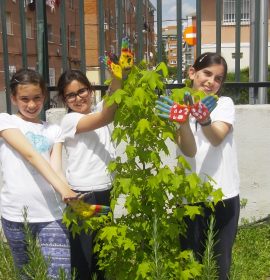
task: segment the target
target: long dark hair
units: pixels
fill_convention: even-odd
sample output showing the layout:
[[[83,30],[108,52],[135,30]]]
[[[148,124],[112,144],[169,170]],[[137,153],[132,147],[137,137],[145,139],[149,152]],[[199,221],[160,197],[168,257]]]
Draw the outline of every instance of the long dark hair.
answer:
[[[44,80],[42,76],[36,71],[31,69],[23,68],[14,73],[11,79],[9,84],[12,96],[16,96],[17,92],[17,87],[20,85],[27,85],[32,84],[37,85],[41,88],[43,96],[47,97],[47,93],[48,93],[46,85]]]
[[[59,78],[57,86],[58,92],[58,97],[65,105],[65,90],[68,85],[73,81],[75,80],[81,83],[87,87],[90,91],[93,91],[91,84],[85,74],[79,70],[68,70],[64,72],[63,72]]]
[[[197,57],[192,67],[196,70],[194,71],[198,71],[216,64],[217,65],[222,65],[224,69],[224,73],[221,85],[221,87],[226,79],[227,73],[227,63],[225,59],[219,54],[214,52],[206,52]]]

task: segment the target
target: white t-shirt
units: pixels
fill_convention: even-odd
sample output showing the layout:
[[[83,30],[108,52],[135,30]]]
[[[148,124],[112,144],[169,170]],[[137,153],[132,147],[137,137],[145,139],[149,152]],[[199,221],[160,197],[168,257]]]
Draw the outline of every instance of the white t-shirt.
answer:
[[[62,132],[62,137],[64,141],[64,146],[66,150],[67,158],[66,178],[74,190],[81,191],[102,191],[111,188],[112,177],[107,168],[109,162],[115,158],[115,148],[111,140],[111,135],[109,127],[105,126],[95,130],[76,134],[76,128],[79,121],[85,115],[77,112],[72,112],[65,115],[61,122]],[[100,111],[102,107],[102,102],[100,102],[96,109]]]
[[[3,186],[1,190],[1,212],[3,217],[8,220],[18,222],[23,222],[22,216],[23,208],[27,206],[27,220],[30,222],[47,222],[61,219],[63,211],[64,205],[61,201],[61,197],[41,174],[26,160],[17,152],[6,143],[3,138],[0,138],[0,158],[3,180]],[[45,159],[49,161],[52,148],[55,143],[60,142],[61,128],[56,125],[51,125],[45,122],[39,124],[25,121],[17,116],[4,113],[0,113],[0,131],[10,128],[18,128],[26,136],[33,146]]]
[[[214,189],[221,188],[224,195],[224,199],[230,198],[239,195],[239,174],[238,169],[236,148],[233,133],[233,128],[235,121],[235,108],[232,99],[228,97],[220,97],[217,103],[217,107],[211,112],[211,116],[212,122],[221,121],[231,124],[232,126],[230,131],[221,144],[215,147],[211,145],[209,141],[205,136],[200,125],[197,125],[197,132],[195,124],[196,122],[194,117],[190,117],[190,123],[195,139],[197,147],[197,152],[194,158],[186,157],[192,168],[192,172],[198,173],[202,180],[208,180],[206,174],[213,178],[216,182]]]

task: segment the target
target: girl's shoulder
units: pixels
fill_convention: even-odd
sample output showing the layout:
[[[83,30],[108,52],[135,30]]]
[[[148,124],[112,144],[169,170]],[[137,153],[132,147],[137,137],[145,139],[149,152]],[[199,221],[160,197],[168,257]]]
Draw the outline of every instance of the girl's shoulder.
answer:
[[[0,128],[1,130],[9,128],[15,128],[19,127],[19,123],[16,121],[16,117],[15,115],[11,115],[7,113],[0,113]]]
[[[85,115],[80,113],[75,112],[71,112],[66,114],[65,114],[61,121],[61,126],[62,128],[66,126],[68,126],[72,124],[73,125],[77,124],[77,122]]]
[[[231,107],[229,106],[234,106],[234,102],[233,102],[232,98],[231,98],[227,96],[220,96],[217,102],[218,105],[221,106],[227,106]]]

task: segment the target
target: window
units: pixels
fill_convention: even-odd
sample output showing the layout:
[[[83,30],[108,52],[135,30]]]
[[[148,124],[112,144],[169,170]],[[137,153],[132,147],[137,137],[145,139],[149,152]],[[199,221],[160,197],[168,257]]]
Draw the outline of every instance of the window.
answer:
[[[53,42],[53,35],[52,24],[47,24],[47,32],[48,40],[49,42]]]
[[[235,24],[236,18],[235,0],[223,0],[223,23],[226,24]],[[241,23],[249,23],[250,17],[250,0],[242,0],[241,3]]]
[[[55,86],[55,68],[49,68],[49,85],[51,86]]]
[[[70,46],[72,47],[76,47],[76,41],[75,32],[70,32]]]
[[[69,7],[70,9],[74,9],[74,0],[69,0]]]
[[[12,13],[8,12],[6,14],[6,28],[7,34],[12,35],[13,35],[13,27],[11,19],[11,14]]]
[[[31,39],[33,38],[33,34],[32,29],[33,31],[32,26],[32,20],[31,18],[27,18],[26,21],[26,37]]]
[[[169,46],[170,49],[174,49],[177,48],[177,44],[175,43],[171,43]]]

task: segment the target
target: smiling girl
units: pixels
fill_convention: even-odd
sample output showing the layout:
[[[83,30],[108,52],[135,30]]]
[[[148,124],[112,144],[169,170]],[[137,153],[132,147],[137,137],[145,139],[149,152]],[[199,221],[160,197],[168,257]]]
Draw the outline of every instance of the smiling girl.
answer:
[[[204,180],[208,180],[207,175],[211,176],[216,183],[213,188],[221,188],[223,195],[223,200],[216,205],[213,214],[215,218],[215,255],[217,259],[219,279],[224,280],[229,278],[232,249],[237,230],[240,209],[239,190],[239,178],[236,149],[235,143],[233,135],[235,120],[235,108],[232,99],[224,96],[220,96],[220,90],[226,78],[227,72],[227,65],[225,59],[217,53],[212,53],[208,52],[203,54],[198,57],[188,73],[194,90],[203,90],[207,95],[211,94],[215,94],[219,96],[217,105],[211,113],[202,121],[191,115],[188,121],[181,125],[177,132],[177,142],[180,149],[181,153],[187,156],[186,158],[192,167],[192,171],[197,173]],[[188,227],[186,238],[182,238],[182,249],[192,249],[200,259],[205,248],[206,233],[208,228],[209,217],[212,212],[202,203],[198,204],[204,209],[204,216],[196,216],[195,220],[187,220]]]
[[[3,230],[11,249],[15,265],[20,270],[28,261],[25,239],[23,211],[27,209],[27,218],[31,232],[38,239],[42,253],[48,261],[48,276],[54,279],[58,278],[58,273],[60,268],[64,269],[69,279],[71,273],[70,258],[70,248],[67,228],[61,223],[64,205],[61,201],[67,201],[78,196],[67,184],[61,171],[61,130],[59,126],[49,124],[40,120],[39,115],[43,107],[47,92],[44,81],[38,72],[28,69],[22,69],[14,74],[10,82],[11,94],[11,100],[18,110],[13,116],[6,113],[0,113],[0,157],[3,179],[3,186],[1,190],[1,210]]]

